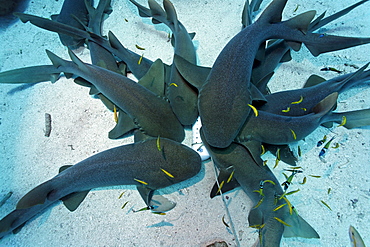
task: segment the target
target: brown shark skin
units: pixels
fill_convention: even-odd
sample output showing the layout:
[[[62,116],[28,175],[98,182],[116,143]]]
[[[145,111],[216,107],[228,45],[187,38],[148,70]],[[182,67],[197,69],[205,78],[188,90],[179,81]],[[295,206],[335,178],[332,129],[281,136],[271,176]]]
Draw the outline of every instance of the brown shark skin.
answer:
[[[184,128],[174,114],[168,102],[164,99],[156,95],[137,83],[124,76],[97,66],[82,63],[70,50],[69,52],[74,62],[64,60],[47,50],[48,55],[51,59],[54,65],[64,72],[71,73],[82,77],[91,83],[105,96],[121,109],[126,112],[145,133],[151,136],[155,137],[159,136],[182,142],[185,136]]]
[[[221,148],[226,147],[232,142],[241,128],[248,116],[251,110],[248,104],[252,104],[253,96],[251,93],[251,79],[253,62],[261,43],[269,39],[282,39],[289,40],[289,44],[297,48],[297,44],[304,43],[313,55],[316,56],[322,53],[346,48],[361,44],[370,43],[370,38],[363,38],[341,37],[307,32],[308,27],[315,13],[314,11],[307,12],[286,21],[281,22],[281,13],[287,1],[285,0],[275,0],[269,5],[256,22],[245,28],[229,41],[217,58],[207,79],[204,85],[199,91],[198,102],[199,113],[203,124],[205,137],[210,145]]]
[[[129,0],[140,10],[138,11],[146,16],[151,17],[158,22],[161,22],[167,25],[171,30],[173,34],[173,39],[174,53],[182,57],[188,61],[195,64],[196,62],[196,52],[191,37],[184,26],[177,18],[176,10],[171,2],[167,0],[163,0],[164,9],[157,3],[153,0],[148,1],[150,9],[146,8],[135,1]],[[168,87],[167,92],[167,96],[170,102],[172,109],[183,125],[190,125],[194,123],[198,117],[197,100],[197,93],[194,88],[189,85],[180,74],[175,65],[171,65],[169,81],[166,82]],[[154,15],[151,10],[151,9],[157,10]],[[172,83],[176,83],[176,86],[168,86]],[[158,12],[162,13],[161,16]]]
[[[198,101],[199,113],[203,124],[205,137],[210,145],[221,148],[228,146],[236,136],[239,131],[246,120],[251,110],[247,104],[252,104],[252,96],[250,92],[250,84],[253,62],[256,54],[261,43],[266,40],[272,38],[286,38],[292,40],[300,41],[304,40],[304,34],[297,29],[293,29],[280,22],[271,24],[271,20],[266,20],[265,14],[270,14],[271,8],[275,8],[276,4],[285,6],[286,1],[273,1],[262,15],[260,19],[244,29],[231,39],[218,56],[204,85],[199,92]]]
[[[62,8],[58,15],[52,16],[55,21],[68,25],[72,26],[79,29],[84,30],[84,25],[88,25],[88,12],[84,0],[64,0]],[[84,45],[85,40],[81,38],[74,38],[70,36],[63,34],[59,34],[60,39],[63,45],[68,47],[71,49],[76,49]],[[79,23],[80,20],[83,24]],[[76,18],[72,17],[75,16]]]
[[[135,178],[148,183],[147,187],[152,190],[163,188],[190,178],[196,175],[200,170],[201,164],[201,160],[198,154],[190,148],[176,142],[163,138],[160,139],[161,151],[158,150],[156,138],[147,141],[121,146],[104,151],[88,158],[65,170],[53,178],[38,186],[25,195],[17,204],[17,209],[12,212],[0,221],[0,239],[26,222],[40,212],[58,200],[74,192],[84,191],[99,187],[119,185],[143,185],[135,180]],[[161,169],[168,171],[174,178],[168,176]]]
[[[259,111],[258,116],[250,116],[236,139],[242,142],[253,140],[265,143],[277,145],[283,145],[298,141],[303,139],[311,133],[322,124],[325,120],[324,116],[331,112],[337,101],[338,93],[336,92],[329,95],[314,107],[314,112],[306,115],[293,117],[274,114],[262,111]]]
[[[313,86],[300,89],[291,90],[287,90],[266,95],[267,103],[258,108],[258,110],[280,115],[289,116],[300,116],[312,112],[312,108],[319,102],[329,95],[334,92],[342,93],[352,87],[368,81],[370,77],[370,70],[364,70],[369,64],[365,64],[362,68],[355,72],[339,76]],[[292,104],[292,102],[300,100],[302,96],[302,102],[298,104]],[[282,112],[282,110],[288,109],[288,107],[290,108],[288,112]]]
[[[264,200],[258,208],[257,208],[264,220],[260,222],[256,222],[251,217],[249,220],[249,225],[260,224],[260,225],[265,224],[261,231],[261,241],[259,246],[263,246],[276,247],[280,246],[280,242],[284,231],[284,226],[272,217],[277,217],[284,220],[289,213],[287,207],[284,207],[280,210],[274,212],[273,209],[284,202],[280,201],[276,204],[274,203],[275,199],[275,195],[281,195],[283,192],[278,180],[267,166],[260,165],[255,162],[252,156],[246,148],[241,145],[233,142],[228,148],[224,149],[215,148],[210,146],[205,141],[204,143],[212,158],[216,166],[220,169],[225,169],[229,167],[232,167],[231,171],[234,170],[234,177],[240,185],[243,190],[253,202],[255,206],[261,198],[259,194],[253,191],[260,189],[260,181],[271,180],[276,184],[266,183],[265,182],[263,191],[265,195]]]

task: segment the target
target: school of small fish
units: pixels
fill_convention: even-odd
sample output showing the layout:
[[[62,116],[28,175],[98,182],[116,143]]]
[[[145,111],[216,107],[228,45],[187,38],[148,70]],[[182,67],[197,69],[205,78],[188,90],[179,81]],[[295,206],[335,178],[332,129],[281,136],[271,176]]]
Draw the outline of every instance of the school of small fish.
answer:
[[[201,161],[211,158],[218,172],[218,177],[210,193],[211,198],[219,195],[223,198],[226,193],[239,187],[249,196],[254,205],[247,216],[250,226],[258,235],[257,246],[280,246],[282,237],[319,238],[319,233],[301,217],[289,198],[301,190],[291,190],[291,185],[305,170],[297,165],[298,157],[303,156],[300,145],[293,151],[290,145],[304,139],[320,126],[331,128],[343,127],[349,129],[370,126],[370,109],[337,112],[338,95],[353,86],[362,85],[370,80],[369,62],[348,75],[334,67],[323,67],[322,71],[336,72],[338,76],[328,80],[314,74],[306,81],[304,88],[271,93],[268,84],[280,64],[291,61],[291,52],[300,50],[304,44],[313,56],[370,43],[370,38],[345,37],[320,33],[320,28],[342,16],[369,0],[362,0],[326,18],[324,13],[316,17],[316,11],[308,11],[283,21],[281,15],[288,0],[272,0],[257,20],[253,19],[263,0],[246,1],[242,18],[243,29],[230,40],[218,56],[212,67],[197,66],[196,50],[193,43],[194,34],[187,31],[185,27],[178,19],[174,5],[168,0],[163,0],[163,7],[154,0],[148,0],[148,8],[133,0],[129,0],[138,10],[141,17],[150,18],[153,24],[165,24],[172,31],[167,36],[174,49],[172,65],[165,64],[159,59],[153,61],[145,57],[145,47],[136,44],[137,53],[124,47],[114,34],[109,31],[106,37],[102,33],[103,22],[112,11],[111,0],[101,0],[94,5],[91,1],[65,0],[61,13],[51,19],[20,13],[14,14],[22,21],[59,34],[60,40],[68,49],[69,60],[63,59],[51,51],[46,52],[53,65],[32,66],[0,73],[0,83],[37,83],[47,81],[55,82],[62,76],[73,79],[79,85],[90,88],[90,94],[101,101],[112,113],[116,125],[109,133],[109,139],[121,139],[134,134],[134,143],[103,151],[72,166],[62,166],[58,175],[33,189],[20,199],[15,209],[0,221],[0,238],[10,238],[9,233],[18,233],[28,221],[55,202],[61,200],[70,211],[75,211],[90,190],[99,187],[118,185],[135,185],[147,207],[133,212],[146,211],[165,216],[167,211],[176,210],[175,203],[160,195],[155,195],[153,191],[190,179],[200,172]],[[321,149],[317,156],[324,163],[328,162],[325,154],[341,146],[335,135],[327,134],[315,145]],[[349,233],[352,246],[366,246],[355,227],[350,225]],[[191,149],[182,144],[185,138],[185,127],[193,126],[193,132],[197,134]],[[91,64],[83,63],[73,51],[81,47],[86,47],[90,50]],[[290,164],[283,172],[286,181],[278,181],[272,170],[279,166],[281,161]],[[220,222],[235,235],[235,246],[240,245],[228,213]],[[268,151],[277,156],[272,167],[260,157]],[[45,117],[45,136],[49,137],[51,133],[51,117],[48,113]],[[309,174],[297,183],[304,186],[308,178],[321,178],[316,174]],[[324,200],[319,203],[332,212],[332,206]],[[1,207],[14,192],[10,192],[0,202]],[[122,202],[122,209],[127,208],[130,201]],[[129,73],[136,77],[137,82],[129,78]],[[298,4],[294,12],[303,8]],[[329,187],[327,194],[333,193]],[[122,192],[118,200],[126,193]]]

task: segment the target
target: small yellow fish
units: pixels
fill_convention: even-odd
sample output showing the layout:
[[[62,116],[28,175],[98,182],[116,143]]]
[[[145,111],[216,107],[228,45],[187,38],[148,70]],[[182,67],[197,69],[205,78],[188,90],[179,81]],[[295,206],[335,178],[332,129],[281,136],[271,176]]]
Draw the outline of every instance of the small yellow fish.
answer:
[[[286,107],[288,108],[281,111],[283,112],[289,112],[290,111],[290,107]]]
[[[174,86],[177,87],[179,86],[175,83],[170,83],[169,87],[170,86]]]
[[[352,226],[350,226],[349,229],[349,235],[352,247],[365,247],[364,241],[363,240],[361,236],[356,229]]]
[[[117,124],[118,122],[118,114],[116,106],[114,105],[113,111],[114,113],[114,120]]]
[[[276,211],[280,209],[286,205],[288,205],[286,203],[284,204],[282,204],[277,207],[274,209],[272,210],[275,211]]]
[[[217,189],[216,195],[220,192],[224,184],[224,181],[222,181],[219,186],[218,191]]]
[[[302,185],[306,183],[307,178],[305,177],[304,177],[302,182],[299,183],[302,184]]]
[[[303,96],[300,96],[300,99],[298,101],[292,102],[290,103],[293,104],[300,104],[303,100]]]
[[[274,167],[272,168],[275,169],[278,165],[280,160],[277,158],[276,158]]]
[[[134,178],[134,180],[142,184],[147,185],[148,185],[148,183],[144,181]]]
[[[126,191],[122,192],[119,196],[118,199],[121,199],[125,192]]]
[[[335,143],[335,145],[331,147],[334,149],[339,148],[340,144],[339,143]]]
[[[265,223],[261,225],[250,225],[249,227],[257,229],[262,229],[265,225]]]
[[[322,200],[321,199],[321,203],[327,207],[330,211],[332,211],[331,207],[325,202]]]
[[[262,155],[266,153],[266,151],[264,145],[261,145],[261,150],[262,148],[261,155]]]
[[[290,129],[291,132],[293,136],[294,140],[298,139],[297,138],[296,133],[295,134],[294,130]]]
[[[300,191],[300,189],[296,189],[298,190],[291,191],[286,193],[286,195],[291,195]]]
[[[287,196],[283,196],[279,199],[284,199],[286,202],[289,208],[289,212],[292,216],[293,211],[293,207],[291,203],[286,197]]]
[[[338,125],[338,127],[343,126],[345,125],[347,120],[346,117],[347,116],[342,116],[342,120],[340,125]]]
[[[125,202],[121,208],[122,209],[124,209],[126,205],[127,205],[129,201]]]
[[[174,178],[174,176],[170,173],[164,169],[161,168],[162,173],[163,172],[168,176],[172,178]]]
[[[256,118],[258,115],[258,111],[253,105],[249,104],[248,103],[249,108],[250,106],[253,111],[255,115]]]
[[[138,65],[140,65],[142,61],[144,54],[142,54],[139,59],[138,61]]]
[[[276,156],[275,164],[273,168],[274,169],[278,166],[280,159],[280,149],[281,148],[277,149]]]
[[[274,185],[276,185],[276,183],[274,181],[270,180],[265,180],[264,179],[263,184],[266,183],[270,183]]]
[[[300,108],[304,111],[307,111],[307,108]]]
[[[229,228],[230,227],[225,221],[225,215],[223,215],[222,220],[223,224],[227,227]]]
[[[226,182],[227,183],[229,183],[231,180],[233,176],[235,171],[233,170]]]
[[[278,217],[274,217],[274,219],[286,226],[290,226],[289,227],[291,226],[279,218]]]
[[[137,45],[135,45],[137,49],[141,50],[145,50],[146,49],[142,47],[136,44]]]
[[[160,143],[160,136],[158,136],[157,139],[156,143],[158,151],[162,151]]]
[[[262,197],[256,205],[256,206],[253,207],[253,209],[254,209],[260,206],[264,199],[264,197]]]
[[[315,178],[321,178],[321,176],[317,175],[308,175]]]

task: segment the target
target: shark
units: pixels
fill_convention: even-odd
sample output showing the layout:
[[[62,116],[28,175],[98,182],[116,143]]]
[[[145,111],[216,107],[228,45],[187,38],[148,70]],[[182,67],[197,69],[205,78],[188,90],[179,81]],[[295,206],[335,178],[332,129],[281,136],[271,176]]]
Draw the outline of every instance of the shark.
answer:
[[[109,149],[92,156],[72,166],[65,166],[60,169],[60,173],[51,179],[34,188],[21,198],[17,204],[16,209],[0,220],[0,239],[11,232],[17,233],[26,222],[56,202],[62,200],[64,204],[70,211],[74,211],[84,199],[89,191],[94,188],[118,185],[136,185],[138,190],[148,207],[154,211],[159,212],[164,210],[168,210],[168,205],[157,204],[153,198],[153,192],[158,189],[166,187],[186,180],[194,176],[200,171],[201,165],[201,161],[200,157],[194,150],[179,143],[165,138],[160,138],[159,143],[157,138],[151,138],[144,141],[138,142]]]
[[[189,34],[183,24],[178,20],[176,11],[172,3],[168,0],[163,0],[164,10],[159,4],[153,0],[148,0],[149,9],[141,5],[133,0],[129,0],[139,9],[139,15],[143,17],[152,17],[152,22],[156,24],[163,23],[169,27],[172,32],[172,36],[171,40],[174,47],[174,53],[182,57],[192,63],[196,63],[197,58],[194,46],[192,40],[195,34]],[[170,102],[172,109],[183,125],[190,125],[194,123],[198,116],[197,99],[197,93],[194,87],[187,82],[186,82],[177,69],[176,66],[172,65],[169,72],[169,79],[167,82],[167,90],[166,94]]]
[[[228,191],[239,185],[250,198],[254,205],[248,216],[249,226],[258,229],[259,235],[257,246],[276,247],[280,246],[282,236],[289,237],[319,238],[318,233],[298,214],[287,206],[284,206],[278,210],[273,210],[286,202],[283,195],[283,191],[278,181],[270,169],[262,164],[261,157],[257,162],[248,149],[239,143],[233,142],[226,148],[218,148],[210,146],[206,141],[203,131],[201,130],[202,139],[205,146],[210,153],[213,161],[220,171],[218,179],[219,184],[223,184]],[[282,220],[285,224],[282,223],[276,219]],[[218,185],[213,191],[218,190]],[[255,192],[262,190],[260,193]]]
[[[303,42],[311,53],[316,56],[323,53],[369,43],[370,39],[368,38],[345,37],[308,32],[308,29],[315,15],[315,11],[309,11],[286,21],[281,21],[281,13],[287,1],[279,0],[274,0],[265,10],[257,21],[245,28],[229,41],[217,58],[208,74],[206,68],[201,68],[200,76],[193,85],[199,89],[198,102],[199,114],[202,120],[205,135],[210,145],[217,147],[226,147],[233,141],[243,125],[251,110],[248,105],[256,101],[263,102],[268,101],[263,96],[261,92],[256,91],[255,87],[251,82],[252,71],[255,58],[260,47],[263,42],[269,39],[285,39],[288,45],[294,50],[299,50]],[[190,68],[186,68],[183,74],[182,69],[175,59],[176,65],[182,75],[186,78],[186,74],[193,70]],[[267,75],[271,77],[271,73]]]
[[[75,27],[79,29],[83,30],[88,23],[88,11],[86,7],[85,1],[86,0],[65,0],[63,3],[62,8],[59,14],[53,15],[50,17],[54,20],[61,23]],[[64,46],[66,46],[72,49],[76,49],[82,46],[84,46],[85,40],[81,38],[76,38],[63,34],[59,34],[60,40]],[[86,1],[90,3],[91,0]]]
[[[104,95],[122,110],[129,114],[139,128],[147,134],[154,137],[159,136],[172,139],[181,143],[184,139],[185,135],[183,127],[173,112],[167,100],[160,97],[139,84],[122,75],[94,65],[84,64],[70,49],[69,52],[72,61],[64,60],[47,50],[47,53],[54,66],[66,73],[81,76],[92,84]]]

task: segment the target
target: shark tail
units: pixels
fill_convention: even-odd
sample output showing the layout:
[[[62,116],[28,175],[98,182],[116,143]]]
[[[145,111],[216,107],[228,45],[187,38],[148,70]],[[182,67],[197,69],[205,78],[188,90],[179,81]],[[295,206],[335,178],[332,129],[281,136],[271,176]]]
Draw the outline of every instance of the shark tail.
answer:
[[[39,185],[30,191],[24,196],[21,198],[17,204],[16,209],[26,209],[35,206],[35,205],[44,204],[48,198],[48,195],[54,191],[54,185],[52,180],[49,180]]]
[[[48,50],[46,50],[46,52],[49,58],[52,62],[54,66],[62,71],[63,71],[67,78],[68,78],[72,77],[75,72],[78,71],[82,71],[86,73],[90,73],[87,67],[72,51],[73,50],[68,49],[68,53],[72,61],[73,62],[62,59],[55,54]]]
[[[346,120],[343,126],[344,127],[348,129],[357,128],[365,126],[370,126],[370,108],[366,109],[351,111],[338,113],[334,113],[334,112],[327,115],[323,118],[324,123],[335,122],[339,124],[343,124],[343,122],[344,116]]]
[[[69,70],[71,62],[63,59],[58,56],[49,50],[47,48],[46,51],[47,55],[53,64],[58,70],[63,71],[64,75],[68,78],[70,78],[73,76],[73,72]]]
[[[54,83],[59,79],[61,71],[56,68],[52,65],[42,65],[38,66],[33,66],[22,68],[6,71],[0,73],[0,83],[18,84],[19,83],[36,83],[41,82],[50,81]]]
[[[283,236],[286,238],[294,237],[311,238],[320,238],[317,232],[312,227],[312,226],[307,223],[302,217],[295,213],[291,214],[293,215],[290,215],[284,219],[286,223],[291,226],[285,226]]]
[[[176,12],[174,7],[170,1],[166,0],[163,1],[164,9],[155,1],[153,0],[148,0],[149,8],[149,9],[141,5],[135,1],[133,0],[129,0],[138,8],[139,14],[142,17],[152,17],[152,23],[154,24],[158,24],[163,23],[169,27],[173,32],[176,31],[179,26],[179,25]]]

